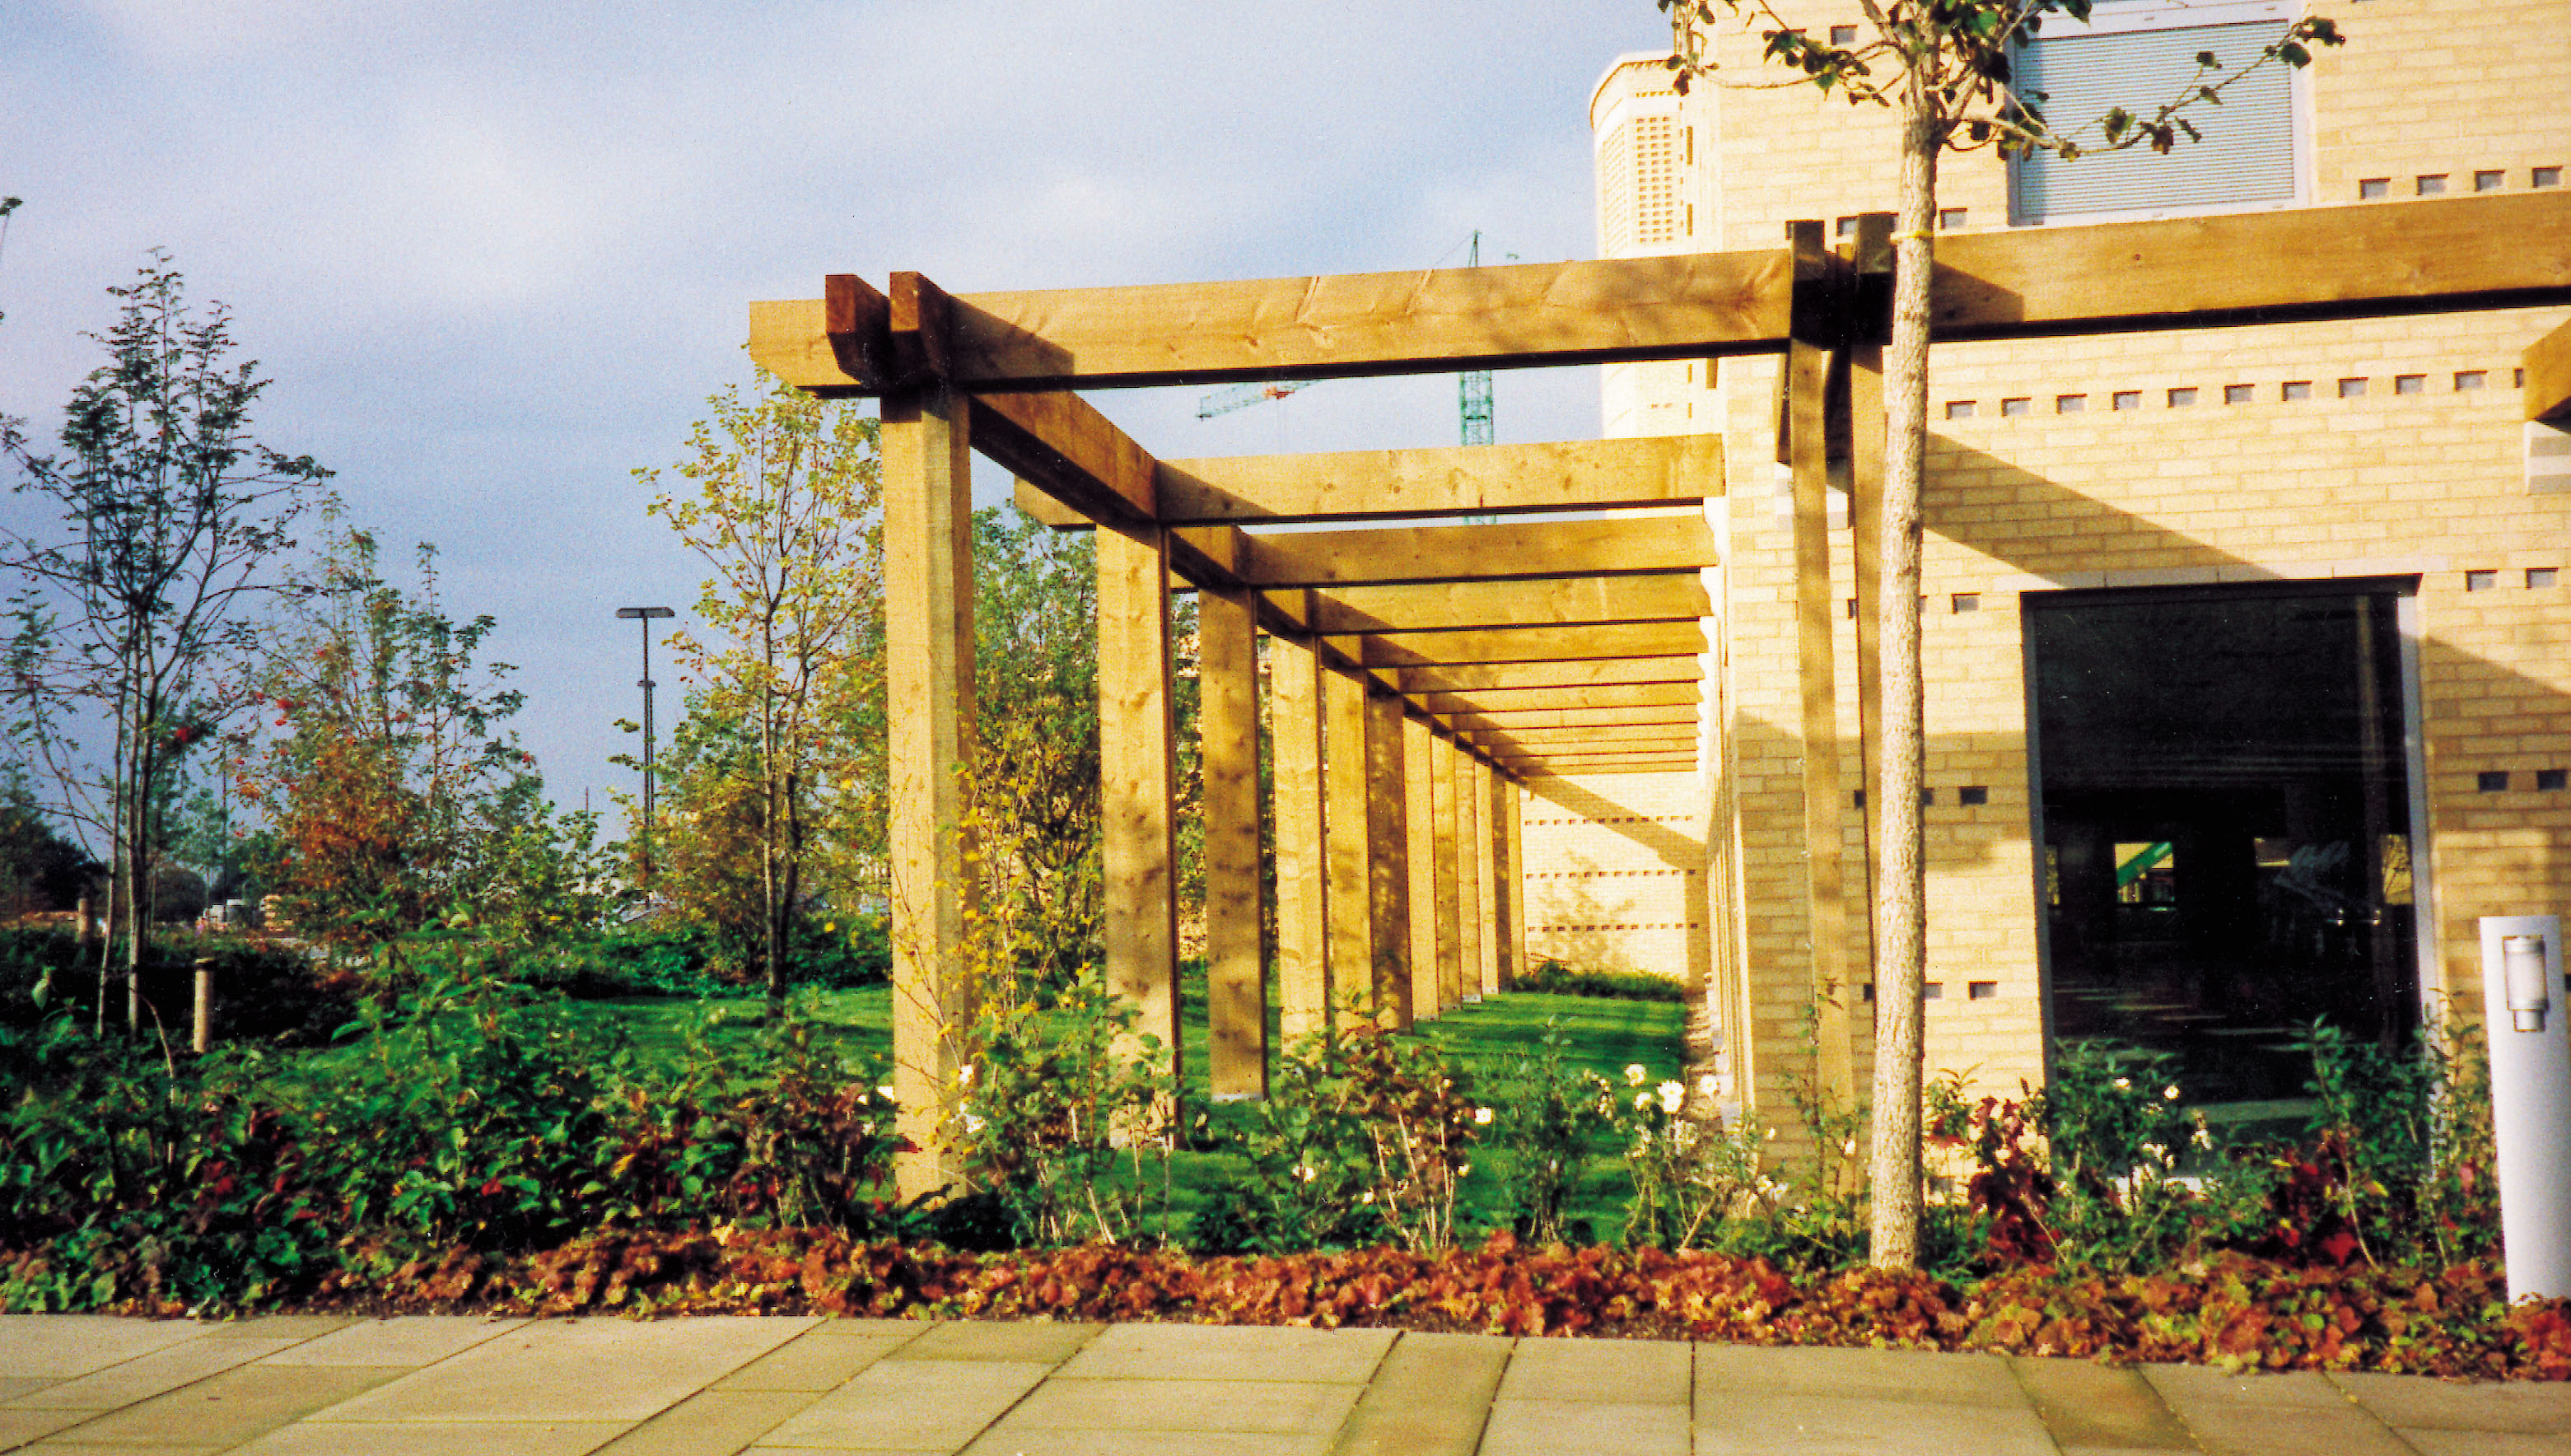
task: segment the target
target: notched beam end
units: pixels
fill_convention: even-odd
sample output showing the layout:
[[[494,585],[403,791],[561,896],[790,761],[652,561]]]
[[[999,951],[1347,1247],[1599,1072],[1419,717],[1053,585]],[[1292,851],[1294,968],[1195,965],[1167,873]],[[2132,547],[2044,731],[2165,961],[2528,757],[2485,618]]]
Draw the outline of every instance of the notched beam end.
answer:
[[[953,302],[948,294],[918,271],[897,271],[891,274],[888,307],[888,326],[894,367],[904,383],[953,377]]]
[[[893,381],[894,361],[890,333],[890,304],[886,296],[856,274],[836,273],[824,276],[824,335],[839,369],[856,383],[855,389],[813,390],[834,398],[860,393],[879,393]]]

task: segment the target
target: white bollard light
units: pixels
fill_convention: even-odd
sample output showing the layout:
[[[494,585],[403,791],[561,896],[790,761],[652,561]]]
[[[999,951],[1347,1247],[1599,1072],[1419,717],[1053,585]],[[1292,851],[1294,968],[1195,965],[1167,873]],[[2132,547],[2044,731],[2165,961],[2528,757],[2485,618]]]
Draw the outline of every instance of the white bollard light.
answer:
[[[2564,1005],[2561,919],[2557,916],[2501,916],[2479,920],[2504,1251],[2511,1299],[2571,1295],[2571,1018]]]

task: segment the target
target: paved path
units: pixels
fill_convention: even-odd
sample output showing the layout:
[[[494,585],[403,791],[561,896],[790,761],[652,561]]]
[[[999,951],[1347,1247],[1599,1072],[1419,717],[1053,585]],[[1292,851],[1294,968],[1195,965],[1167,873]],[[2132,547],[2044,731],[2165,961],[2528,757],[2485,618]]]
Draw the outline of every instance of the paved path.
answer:
[[[740,1456],[970,1452],[977,1456],[1262,1456],[1341,1452],[1412,1456],[2092,1456],[2185,1450],[2263,1456],[2514,1456],[2571,1451],[2571,1385],[2457,1385],[2408,1376],[2233,1376],[2194,1367],[2108,1368],[2083,1362],[1870,1351],[1141,1324],[947,1323],[733,1317],[657,1321],[279,1317],[219,1324],[77,1316],[0,1316],[0,1450],[118,1456]]]

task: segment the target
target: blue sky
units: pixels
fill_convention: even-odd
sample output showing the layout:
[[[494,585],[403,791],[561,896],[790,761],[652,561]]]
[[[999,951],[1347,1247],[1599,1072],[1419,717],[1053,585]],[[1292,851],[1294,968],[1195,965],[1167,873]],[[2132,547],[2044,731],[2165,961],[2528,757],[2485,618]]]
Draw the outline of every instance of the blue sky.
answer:
[[[332,467],[353,519],[398,544],[437,543],[451,609],[498,617],[493,656],[520,666],[523,734],[564,803],[626,783],[613,719],[638,715],[635,630],[611,612],[634,601],[687,605],[703,572],[644,511],[633,468],[672,463],[707,394],[750,373],[741,345],[749,299],[817,295],[822,273],[916,268],[957,291],[1406,268],[1456,261],[1478,228],[1485,261],[1593,256],[1586,100],[1614,56],[1667,43],[1651,0],[1253,4],[1108,3],[419,4],[292,0],[0,0],[0,193],[24,198],[0,259],[0,406],[49,436],[113,309],[105,290],[163,245],[199,297],[231,303],[245,350],[270,378],[257,434]],[[1194,390],[1093,396],[1149,448],[1166,457],[1454,442],[1453,378],[1338,382],[1215,421],[1197,421]],[[1500,376],[1496,425],[1504,442],[1596,434],[1594,370]],[[28,499],[0,497],[10,524],[27,525]],[[976,489],[995,498],[1007,481],[985,464]]]

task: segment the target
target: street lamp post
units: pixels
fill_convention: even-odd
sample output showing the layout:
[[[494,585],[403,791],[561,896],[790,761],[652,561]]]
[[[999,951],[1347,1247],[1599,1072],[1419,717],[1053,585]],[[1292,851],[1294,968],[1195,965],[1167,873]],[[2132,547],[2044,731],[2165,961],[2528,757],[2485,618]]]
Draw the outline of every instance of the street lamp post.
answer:
[[[642,772],[643,786],[640,865],[642,885],[648,890],[652,875],[652,852],[654,817],[654,683],[650,670],[650,624],[652,620],[674,618],[675,610],[665,607],[625,607],[616,610],[616,618],[638,621],[641,625],[642,645],[642,678],[639,685],[644,693]]]

